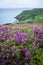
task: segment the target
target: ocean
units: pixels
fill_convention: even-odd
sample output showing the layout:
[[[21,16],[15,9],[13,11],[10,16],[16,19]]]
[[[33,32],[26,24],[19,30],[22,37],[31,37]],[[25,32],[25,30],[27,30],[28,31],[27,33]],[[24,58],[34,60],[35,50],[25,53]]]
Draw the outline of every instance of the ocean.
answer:
[[[23,10],[29,10],[29,8],[0,8],[0,25],[8,23],[14,23],[16,19],[15,18],[16,16],[20,14]]]

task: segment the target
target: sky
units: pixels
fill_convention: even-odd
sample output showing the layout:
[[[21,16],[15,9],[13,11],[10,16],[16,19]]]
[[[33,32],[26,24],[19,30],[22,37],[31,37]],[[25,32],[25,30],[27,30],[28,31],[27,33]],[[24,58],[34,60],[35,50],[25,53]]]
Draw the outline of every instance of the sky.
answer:
[[[43,0],[0,0],[0,8],[43,8]]]

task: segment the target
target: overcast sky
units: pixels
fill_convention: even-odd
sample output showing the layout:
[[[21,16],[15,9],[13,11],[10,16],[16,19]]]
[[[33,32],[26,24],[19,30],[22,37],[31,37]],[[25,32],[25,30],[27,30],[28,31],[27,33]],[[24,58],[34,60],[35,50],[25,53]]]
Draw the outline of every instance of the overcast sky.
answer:
[[[0,8],[43,8],[43,0],[0,0]]]

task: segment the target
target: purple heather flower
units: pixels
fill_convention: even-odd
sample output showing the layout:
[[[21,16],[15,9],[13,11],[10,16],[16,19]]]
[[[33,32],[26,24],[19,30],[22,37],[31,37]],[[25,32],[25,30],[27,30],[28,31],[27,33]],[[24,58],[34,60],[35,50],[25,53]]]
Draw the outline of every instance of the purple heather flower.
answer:
[[[5,65],[5,62],[3,60],[2,65]]]
[[[39,34],[40,38],[43,38],[43,34]]]
[[[39,30],[36,26],[34,29],[34,33],[37,34],[38,34],[38,30]]]
[[[25,33],[21,33],[21,38],[23,39],[27,38],[27,35]]]
[[[29,49],[26,53],[26,57],[31,58],[31,53]]]
[[[5,40],[5,38],[0,38],[0,42],[6,41]]]
[[[6,54],[7,50],[6,49],[2,51],[4,51]]]
[[[38,38],[34,37],[34,40],[37,44],[38,42]]]
[[[12,27],[10,27],[9,30],[12,30]]]
[[[17,44],[20,44],[21,40],[20,36],[15,36],[14,39]]]
[[[36,45],[37,45],[35,41],[34,41],[33,45],[35,51],[36,49]]]
[[[22,51],[25,52],[29,51],[24,47],[22,47]]]
[[[2,45],[2,48],[6,49],[6,46],[4,45]]]
[[[15,35],[16,34],[16,36],[14,38],[15,42],[18,44],[19,44],[23,41],[22,40],[26,41],[30,41],[28,39],[28,35],[25,33],[19,32],[21,31],[16,31]]]
[[[2,55],[4,54],[0,53],[0,57],[4,56]]]
[[[40,29],[40,34],[43,34],[43,29]]]
[[[15,46],[14,50],[17,54],[18,52],[18,50]]]
[[[7,56],[5,55],[3,55],[3,58],[7,58]]]

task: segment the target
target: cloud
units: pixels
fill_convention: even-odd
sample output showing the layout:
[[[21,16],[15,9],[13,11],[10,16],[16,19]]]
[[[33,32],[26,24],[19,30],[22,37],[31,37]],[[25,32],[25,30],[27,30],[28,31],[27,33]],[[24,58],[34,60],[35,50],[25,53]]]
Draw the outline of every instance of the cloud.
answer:
[[[43,0],[0,0],[0,8],[37,8],[38,6],[38,8],[42,7],[43,9]]]

